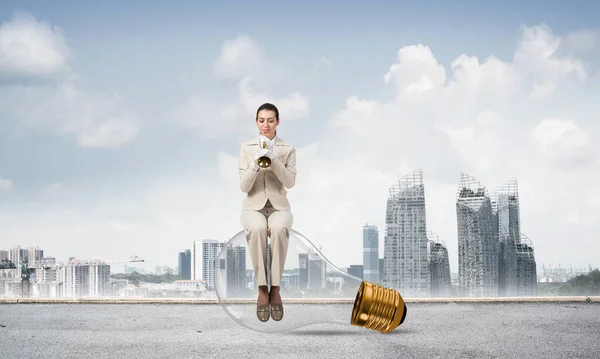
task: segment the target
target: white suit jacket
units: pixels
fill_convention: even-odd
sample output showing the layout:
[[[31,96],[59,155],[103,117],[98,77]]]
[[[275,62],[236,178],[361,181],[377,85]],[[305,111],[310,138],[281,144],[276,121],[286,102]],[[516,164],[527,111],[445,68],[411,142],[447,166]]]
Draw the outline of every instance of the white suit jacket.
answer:
[[[293,145],[277,137],[273,151],[275,156],[269,168],[261,168],[257,171],[252,170],[251,165],[255,161],[254,156],[259,145],[258,136],[254,139],[241,143],[238,169],[240,180],[240,186],[242,191],[247,194],[243,203],[243,210],[261,210],[269,199],[274,208],[280,210],[290,210],[290,204],[287,198],[287,189],[291,188],[295,185],[296,173],[296,151]]]

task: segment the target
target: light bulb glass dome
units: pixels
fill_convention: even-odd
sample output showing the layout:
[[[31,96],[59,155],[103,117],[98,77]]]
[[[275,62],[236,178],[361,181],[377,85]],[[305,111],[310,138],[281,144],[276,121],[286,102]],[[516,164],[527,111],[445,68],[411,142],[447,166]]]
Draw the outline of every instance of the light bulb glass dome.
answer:
[[[250,329],[262,332],[284,332],[315,324],[328,323],[360,326],[386,333],[394,329],[403,322],[406,315],[406,306],[399,292],[373,283],[367,282],[340,269],[328,260],[306,237],[294,230],[290,230],[289,242],[283,276],[281,280],[280,293],[285,313],[281,322],[272,319],[261,323],[256,314],[258,293],[253,266],[247,245],[245,233],[242,229],[221,248],[215,264],[214,288],[220,304],[229,316],[239,324]],[[270,287],[270,245],[267,250],[267,278]]]

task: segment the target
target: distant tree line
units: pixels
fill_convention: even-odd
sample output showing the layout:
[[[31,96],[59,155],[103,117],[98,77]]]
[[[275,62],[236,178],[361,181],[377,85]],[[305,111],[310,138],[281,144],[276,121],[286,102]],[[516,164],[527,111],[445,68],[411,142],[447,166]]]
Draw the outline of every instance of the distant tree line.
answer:
[[[538,295],[542,296],[547,295],[561,295],[568,296],[572,295],[579,296],[596,296],[600,295],[600,270],[597,268],[586,274],[579,275],[570,279],[566,282],[558,283],[538,283]]]
[[[155,283],[171,283],[175,281],[180,279],[177,275],[166,273],[161,275],[151,274],[142,274],[137,272],[133,272],[128,274],[124,273],[120,273],[112,274],[110,278],[119,279],[126,279],[131,283],[138,286],[140,282]]]

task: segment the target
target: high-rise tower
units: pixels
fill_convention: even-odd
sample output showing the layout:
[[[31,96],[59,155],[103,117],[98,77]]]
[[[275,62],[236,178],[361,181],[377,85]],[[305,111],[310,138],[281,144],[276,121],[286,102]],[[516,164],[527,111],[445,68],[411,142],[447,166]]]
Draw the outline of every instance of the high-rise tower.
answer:
[[[390,188],[387,202],[386,219],[386,233],[384,243],[384,270],[385,274],[384,285],[397,290],[404,296],[430,296],[430,280],[425,200],[425,191],[423,181],[423,173],[420,169],[403,176]]]
[[[461,178],[458,190],[456,205],[457,216],[459,277],[459,295],[464,296],[498,296],[498,271],[499,243],[497,237],[497,224],[493,213],[491,201],[486,188],[474,178],[461,172]]]
[[[380,283],[379,262],[379,233],[376,226],[365,224],[363,227],[363,279],[372,283]]]

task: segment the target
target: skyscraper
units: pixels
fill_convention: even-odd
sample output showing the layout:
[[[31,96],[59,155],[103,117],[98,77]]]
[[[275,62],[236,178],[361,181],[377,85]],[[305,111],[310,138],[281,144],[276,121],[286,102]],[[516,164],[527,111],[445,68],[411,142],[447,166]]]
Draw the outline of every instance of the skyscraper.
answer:
[[[89,295],[93,297],[98,297],[109,296],[111,291],[110,284],[110,265],[100,260],[99,260],[89,262],[90,269],[89,272],[90,276],[89,280],[90,286],[90,291]]]
[[[520,238],[520,242],[516,245],[517,261],[516,271],[517,273],[517,289],[515,295],[520,296],[533,296],[537,295],[537,269],[533,243],[525,234],[521,233]]]
[[[308,266],[308,289],[310,290],[317,291],[326,287],[326,274],[327,268],[325,260],[322,259],[321,256],[315,253],[310,253],[308,259],[309,257]]]
[[[28,256],[29,252],[28,250],[19,246],[13,246],[9,251],[8,255],[8,259],[14,263],[19,263],[23,261],[28,260]]]
[[[520,243],[520,237],[521,233],[520,226],[519,199],[517,181],[514,179],[506,182],[491,192],[492,206],[495,219],[495,224],[499,243],[498,276],[498,295],[502,296],[506,295],[513,296],[517,294],[517,244]]]
[[[227,273],[226,277],[227,283],[227,292],[230,296],[250,294],[247,288],[246,269],[246,246],[234,246],[227,248],[226,259],[226,269]]]
[[[460,296],[496,296],[498,292],[498,275],[499,243],[497,237],[497,222],[493,213],[491,201],[486,188],[474,178],[462,172],[456,202],[459,255],[459,284]]]
[[[497,222],[498,238],[500,246],[499,261],[499,295],[515,296],[532,295],[537,294],[537,282],[536,263],[534,253],[533,244],[530,239],[521,232],[520,205],[517,180],[511,179],[492,191],[492,204],[495,217]]]
[[[450,272],[448,251],[445,242],[440,241],[438,235],[431,231],[428,231],[428,242],[430,271],[431,291],[431,295],[434,297],[448,297],[451,293],[451,277]]]
[[[423,173],[420,169],[403,176],[390,188],[387,202],[386,219],[386,233],[384,243],[384,270],[385,274],[384,285],[397,290],[404,296],[428,296],[430,292],[430,280],[425,199],[425,191],[423,181]]]
[[[89,295],[90,279],[90,266],[84,262],[75,260],[71,260],[65,267],[64,296],[68,298],[82,297],[86,297]]]
[[[180,252],[178,258],[178,275],[180,279],[186,280],[190,280],[191,278],[192,257],[191,252],[188,248],[184,252]]]
[[[363,276],[364,280],[374,283],[379,283],[380,279],[379,272],[379,234],[377,226],[365,224],[363,227]]]
[[[363,279],[363,265],[350,265],[348,269],[347,268],[347,273],[358,278]]]
[[[211,239],[206,239],[202,240],[196,240],[193,242],[192,257],[192,272],[193,280],[201,280],[205,282],[206,287],[210,290],[214,289],[214,281],[216,262],[221,249],[225,246],[225,242],[221,242]]]
[[[100,260],[89,261],[75,260],[70,260],[64,268],[64,297],[100,297],[110,295],[110,265]]]
[[[192,248],[192,259],[191,268],[192,280],[203,280],[202,275],[202,268],[203,264],[202,257],[202,240],[194,240]]]
[[[27,259],[29,263],[29,265],[35,265],[35,262],[43,259],[43,250],[39,249],[39,247],[35,248],[31,247],[27,249]]]
[[[210,289],[214,289],[214,281],[217,263],[218,256],[221,250],[225,246],[225,242],[220,242],[216,240],[206,239],[202,241],[202,280],[206,282],[206,287]]]
[[[302,291],[308,288],[309,279],[308,275],[309,269],[309,254],[307,253],[299,253],[299,287]]]
[[[213,281],[214,288],[218,289],[219,295],[223,298],[245,297],[252,294],[252,290],[248,288],[248,284],[246,270],[246,245],[230,245],[225,248],[225,243],[217,243],[217,247],[221,246],[224,252],[218,257],[215,257],[213,270],[216,278],[218,273],[219,282]],[[210,242],[206,245],[214,247],[214,242]]]

